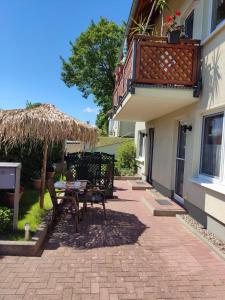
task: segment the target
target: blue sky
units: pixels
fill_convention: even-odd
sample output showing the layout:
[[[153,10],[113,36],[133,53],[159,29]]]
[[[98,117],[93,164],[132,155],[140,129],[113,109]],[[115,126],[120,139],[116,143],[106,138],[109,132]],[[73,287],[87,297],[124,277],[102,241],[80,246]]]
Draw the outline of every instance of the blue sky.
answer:
[[[101,15],[120,24],[123,20],[127,20],[132,0],[109,0],[111,1],[100,0],[0,0],[0,109],[10,109],[24,107],[27,100],[34,102],[50,103],[54,104],[63,111],[81,120],[95,122],[97,109],[91,97],[87,100],[83,99],[80,92],[75,88],[67,88],[60,78],[61,67],[60,56],[67,58],[70,54],[69,40],[74,41],[82,31],[85,31],[91,20],[97,21]]]

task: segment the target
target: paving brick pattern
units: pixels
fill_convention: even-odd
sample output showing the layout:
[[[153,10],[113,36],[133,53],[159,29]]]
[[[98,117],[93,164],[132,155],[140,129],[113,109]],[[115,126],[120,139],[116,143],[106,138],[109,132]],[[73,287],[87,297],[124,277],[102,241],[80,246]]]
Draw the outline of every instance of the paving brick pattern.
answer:
[[[201,242],[182,226],[176,218],[168,217],[153,217],[147,207],[141,200],[144,191],[130,191],[126,182],[119,181],[115,183],[117,188],[115,194],[120,198],[107,202],[108,218],[105,222],[100,208],[91,210],[81,224],[79,234],[75,234],[73,224],[69,219],[61,220],[47,242],[41,257],[0,257],[0,299],[52,299],[101,300],[144,299],[225,299],[225,262],[218,257]]]

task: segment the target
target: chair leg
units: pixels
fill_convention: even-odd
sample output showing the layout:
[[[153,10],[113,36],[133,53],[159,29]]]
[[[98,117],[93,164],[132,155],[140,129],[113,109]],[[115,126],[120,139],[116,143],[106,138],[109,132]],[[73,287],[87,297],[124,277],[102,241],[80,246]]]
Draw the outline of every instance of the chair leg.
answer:
[[[102,203],[104,214],[104,218],[106,221],[106,215],[105,202],[105,198],[104,200],[103,198]]]
[[[73,200],[72,204],[74,211],[74,217],[75,227],[75,231],[78,232],[79,215],[79,202],[77,200],[77,196],[74,201]],[[73,213],[72,214],[73,216]]]
[[[74,222],[75,220],[75,231],[77,234],[78,230],[79,216],[76,211],[75,216],[74,220],[75,218]]]

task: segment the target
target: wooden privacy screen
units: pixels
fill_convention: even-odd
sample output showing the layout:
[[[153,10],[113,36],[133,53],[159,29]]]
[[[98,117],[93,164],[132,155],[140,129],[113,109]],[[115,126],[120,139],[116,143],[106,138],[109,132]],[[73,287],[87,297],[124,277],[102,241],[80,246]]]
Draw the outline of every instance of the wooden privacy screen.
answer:
[[[198,78],[199,52],[199,41],[191,40],[183,40],[178,44],[168,44],[166,38],[157,37],[135,36],[129,49],[123,70],[116,84],[113,97],[113,105],[116,106],[119,104],[119,99],[127,93],[128,89],[128,82],[130,79],[133,83],[161,85],[179,85],[192,87],[197,85]]]
[[[139,42],[137,47],[136,70],[136,82],[144,83],[163,84],[169,84],[191,86],[195,85],[197,76],[196,75],[197,64],[198,48],[193,45],[179,44],[176,45],[172,44],[168,44],[156,43],[152,44],[148,42]]]

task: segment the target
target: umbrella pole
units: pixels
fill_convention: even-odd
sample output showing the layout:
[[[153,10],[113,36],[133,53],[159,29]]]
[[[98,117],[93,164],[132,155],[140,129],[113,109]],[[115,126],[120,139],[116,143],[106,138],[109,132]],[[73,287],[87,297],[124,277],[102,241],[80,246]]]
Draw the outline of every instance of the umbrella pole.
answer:
[[[47,157],[48,153],[48,144],[46,140],[44,141],[43,158],[42,166],[41,177],[41,183],[40,200],[40,208],[43,208],[44,206],[44,196],[45,190],[46,174]]]

